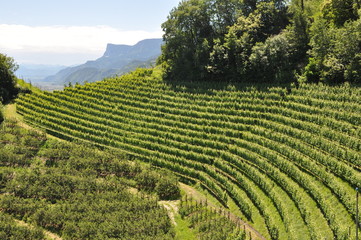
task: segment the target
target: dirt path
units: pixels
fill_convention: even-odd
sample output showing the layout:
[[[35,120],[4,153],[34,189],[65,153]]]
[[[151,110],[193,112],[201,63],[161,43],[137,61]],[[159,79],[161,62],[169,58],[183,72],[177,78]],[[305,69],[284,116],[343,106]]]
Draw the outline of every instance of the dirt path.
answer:
[[[217,210],[218,211],[221,209],[222,211],[227,213],[232,221],[239,225],[240,226],[245,230],[247,235],[250,236],[252,240],[266,240],[259,232],[247,223],[242,220],[237,216],[231,213],[224,209],[222,209],[214,204],[212,202],[208,201],[206,197],[202,194],[192,187],[182,183],[180,183],[180,186],[187,195],[192,197],[195,200],[201,202],[207,202],[208,206]]]
[[[5,119],[16,120],[18,125],[23,128],[30,130],[31,130],[35,129],[25,123],[22,118],[22,116],[17,113],[16,112],[16,105],[14,104],[6,104],[4,108],[4,115]]]
[[[176,226],[177,224],[175,220],[175,216],[178,212],[179,209],[178,206],[180,202],[181,201],[178,200],[174,201],[158,201],[158,205],[159,204],[165,208],[167,210],[169,218],[171,219],[172,224]]]
[[[32,130],[36,131],[40,133],[45,133],[47,138],[55,139],[60,141],[64,141],[63,139],[56,137],[38,129],[29,125],[24,121],[23,116],[17,113],[16,110],[16,104],[12,103],[14,104],[8,104],[4,106],[4,116],[5,120],[7,119],[11,120],[15,120],[17,125],[23,128],[28,130]]]
[[[180,202],[180,200],[176,200],[174,201],[158,201],[158,204],[166,209],[169,217],[171,220],[172,224],[176,226],[177,224],[175,220],[175,216],[178,212],[178,206]],[[139,190],[135,188],[131,187],[128,187],[128,190],[130,193],[135,195],[139,193]]]
[[[62,238],[55,234],[51,232],[44,230],[43,231],[44,234],[47,239],[56,240],[62,240]],[[14,219],[16,223],[20,226],[22,226],[26,227],[30,229],[34,227],[33,226],[20,220]]]

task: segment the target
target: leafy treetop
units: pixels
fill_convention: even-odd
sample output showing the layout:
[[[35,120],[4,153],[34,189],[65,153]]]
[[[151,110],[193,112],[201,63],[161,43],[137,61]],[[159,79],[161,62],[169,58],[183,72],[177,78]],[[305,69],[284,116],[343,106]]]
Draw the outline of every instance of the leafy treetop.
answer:
[[[166,22],[161,25],[165,33],[163,37],[165,42],[159,62],[164,68],[164,77],[169,80],[193,81],[226,80],[240,81],[283,82],[295,79],[297,75],[308,81],[342,82],[346,81],[360,82],[360,58],[361,34],[359,13],[360,5],[359,0],[242,0],[183,0],[170,13]]]

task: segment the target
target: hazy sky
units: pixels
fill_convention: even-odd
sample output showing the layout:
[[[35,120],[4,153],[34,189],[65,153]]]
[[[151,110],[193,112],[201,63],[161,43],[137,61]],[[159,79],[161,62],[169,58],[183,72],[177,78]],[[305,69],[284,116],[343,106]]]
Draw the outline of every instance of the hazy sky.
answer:
[[[0,52],[15,58],[16,62],[20,63],[73,65],[82,63],[86,61],[100,57],[104,52],[107,43],[122,44],[134,44],[140,40],[148,38],[162,38],[161,25],[166,19],[170,10],[178,5],[180,0],[65,0],[14,0],[8,1],[0,0],[2,10],[0,16]]]

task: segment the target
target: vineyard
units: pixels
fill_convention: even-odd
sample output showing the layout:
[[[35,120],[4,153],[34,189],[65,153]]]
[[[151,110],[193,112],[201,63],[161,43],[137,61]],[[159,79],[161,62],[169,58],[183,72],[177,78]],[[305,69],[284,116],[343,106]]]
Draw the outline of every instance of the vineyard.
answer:
[[[120,149],[129,155],[158,167],[168,169],[178,175],[181,181],[188,183],[197,183],[209,192],[224,206],[254,227],[267,239],[354,239],[356,214],[355,187],[361,185],[361,88],[348,85],[334,86],[305,84],[286,86],[268,86],[244,84],[227,85],[202,83],[169,83],[162,81],[157,70],[138,70],[129,75],[108,79],[95,83],[66,87],[63,91],[37,92],[23,96],[17,100],[17,110],[27,123],[45,130],[50,134],[63,139],[90,142],[104,148]]]
[[[72,143],[52,138],[48,140],[46,134],[39,131],[22,127],[20,122],[9,118],[7,113],[6,119],[0,126],[0,240],[22,240],[53,239],[57,240],[92,239],[139,239],[158,240],[174,239],[174,229],[166,210],[158,204],[158,200],[171,198],[166,189],[179,190],[178,183],[172,174],[166,171],[152,168],[135,160],[131,161],[121,152],[98,149],[90,144]]]

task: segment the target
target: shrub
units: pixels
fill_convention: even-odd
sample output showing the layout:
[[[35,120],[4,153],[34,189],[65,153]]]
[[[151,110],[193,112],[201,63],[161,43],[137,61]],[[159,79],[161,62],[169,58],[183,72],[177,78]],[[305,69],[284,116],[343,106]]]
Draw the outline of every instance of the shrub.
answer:
[[[179,198],[180,196],[180,190],[178,182],[174,179],[168,178],[160,178],[155,188],[155,190],[158,196],[161,200],[174,200]]]

